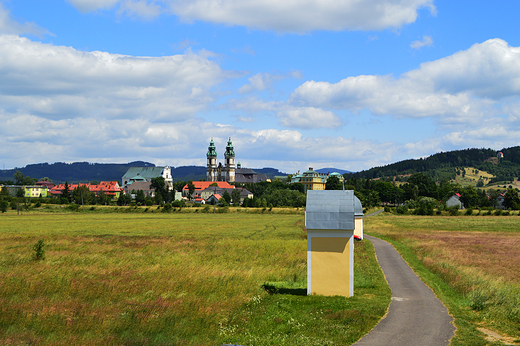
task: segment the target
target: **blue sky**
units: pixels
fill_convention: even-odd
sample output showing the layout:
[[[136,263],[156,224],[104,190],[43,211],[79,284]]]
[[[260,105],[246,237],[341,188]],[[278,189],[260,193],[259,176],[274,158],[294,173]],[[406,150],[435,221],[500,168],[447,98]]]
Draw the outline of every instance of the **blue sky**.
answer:
[[[287,173],[313,168],[332,167],[354,171],[451,150],[479,147],[498,149],[520,145],[520,22],[516,17],[520,10],[519,1],[345,0],[287,0],[283,1],[231,0],[0,0],[0,164],[7,169],[42,162],[126,162],[141,160],[169,166],[204,165],[209,140],[213,137],[221,161],[228,137],[232,137],[237,159],[246,168],[276,167]]]

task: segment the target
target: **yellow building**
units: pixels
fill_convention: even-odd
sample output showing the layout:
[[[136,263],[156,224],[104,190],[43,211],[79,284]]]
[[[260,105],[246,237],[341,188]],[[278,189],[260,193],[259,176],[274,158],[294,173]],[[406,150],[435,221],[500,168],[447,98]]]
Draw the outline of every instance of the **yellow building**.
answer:
[[[327,191],[308,191],[305,221],[307,232],[307,295],[316,294],[330,296],[353,296],[354,292],[354,241],[355,219],[355,202],[354,190],[329,190]]]
[[[306,192],[309,190],[325,190],[325,186],[326,180],[327,175],[321,174],[313,170],[313,168],[309,166],[309,170],[302,173],[303,174],[298,174],[292,177],[291,183],[301,183],[304,187],[304,191]]]
[[[325,190],[326,183],[328,178],[334,176],[338,178],[340,182],[344,182],[344,178],[340,173],[335,172],[328,174],[321,173],[314,171],[312,167],[309,167],[309,170],[302,173],[299,172],[291,178],[291,183],[301,183],[304,187],[304,191],[306,192],[309,190]]]

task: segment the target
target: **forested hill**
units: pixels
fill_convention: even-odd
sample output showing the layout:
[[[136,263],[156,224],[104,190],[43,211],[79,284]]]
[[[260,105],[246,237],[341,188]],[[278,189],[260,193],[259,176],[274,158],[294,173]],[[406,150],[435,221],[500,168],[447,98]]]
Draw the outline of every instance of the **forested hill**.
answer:
[[[474,167],[482,171],[486,171],[496,176],[496,181],[508,180],[512,180],[516,177],[520,177],[520,146],[506,148],[498,151],[491,149],[469,149],[438,153],[426,158],[406,160],[384,166],[371,168],[371,169],[347,175],[348,177],[363,178],[368,179],[393,177],[421,172],[426,174],[436,181],[454,179],[458,168],[467,167]],[[504,158],[496,158],[499,152],[503,152]]]
[[[45,177],[50,178],[53,182],[58,183],[66,181],[70,183],[97,181],[120,181],[122,177],[130,167],[156,167],[153,163],[138,161],[123,164],[107,163],[109,164],[81,162],[67,163],[59,162],[50,164],[46,163],[30,164],[25,167],[8,170],[0,170],[0,181],[14,180],[13,176],[16,171],[19,171],[25,175],[33,178],[40,179]]]
[[[130,167],[155,167],[156,165],[152,163],[140,161],[129,162],[131,163],[119,164],[112,163],[108,164],[82,162],[66,163],[40,163],[27,165],[26,167],[7,170],[0,170],[0,181],[15,181],[14,176],[15,172],[19,171],[25,176],[37,179],[45,178],[49,178],[55,183],[72,183],[98,181],[121,181],[121,179]],[[171,171],[174,181],[179,181],[200,180],[206,178],[206,167],[202,166],[180,166],[178,167],[171,167]],[[264,168],[260,169],[253,169],[258,173],[263,173],[272,179],[276,176],[287,175],[274,168]]]

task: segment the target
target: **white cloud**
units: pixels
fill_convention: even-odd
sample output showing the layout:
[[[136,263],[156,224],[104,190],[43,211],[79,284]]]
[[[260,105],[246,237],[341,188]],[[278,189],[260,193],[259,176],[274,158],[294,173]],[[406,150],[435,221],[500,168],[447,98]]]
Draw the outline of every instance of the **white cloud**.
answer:
[[[410,47],[415,49],[419,49],[425,46],[427,46],[429,47],[433,45],[433,39],[429,36],[425,36],[427,35],[423,36],[423,40],[421,41],[418,40],[411,43]]]
[[[112,54],[104,52],[81,52],[72,48],[39,43],[15,36],[2,35],[0,39],[0,101],[4,109],[39,115],[53,119],[81,117],[134,119],[144,117],[153,121],[177,121],[192,116],[197,112],[204,109],[214,102],[215,98],[211,90],[232,75],[210,60],[211,53],[202,51],[199,55],[189,52],[182,55],[162,57],[135,57]]]
[[[71,4],[80,11],[85,13],[94,11],[100,9],[109,9],[113,7],[122,0],[65,0]]]
[[[20,23],[12,19],[10,13],[0,1],[0,34],[32,34],[40,37],[44,35],[53,35],[49,31],[45,29],[40,27],[34,23],[30,22]]]
[[[504,40],[495,39],[479,44],[475,44],[469,49],[445,58],[421,64],[420,68],[404,74],[397,78],[390,76],[377,76],[373,75],[348,77],[336,83],[309,81],[304,83],[292,93],[289,104],[331,109],[344,109],[354,113],[367,108],[374,114],[413,118],[434,117],[441,123],[447,124],[458,123],[478,123],[486,116],[491,116],[497,113],[496,106],[500,107],[498,101],[506,97],[518,98],[520,94],[520,47],[510,47]]]
[[[263,91],[271,88],[272,84],[280,80],[288,78],[301,78],[301,73],[297,71],[289,73],[283,74],[259,73],[249,78],[248,77],[249,84],[244,85],[237,90],[238,94],[243,94],[250,93],[256,91]]]
[[[279,32],[302,33],[317,30],[341,31],[346,30],[381,30],[391,28],[396,28],[415,22],[420,8],[426,8],[435,16],[436,10],[432,0],[347,0],[333,1],[311,0],[300,1],[296,0],[274,1],[242,0],[93,0],[67,0],[82,12],[88,12],[100,9],[110,9],[119,4],[119,10],[123,9],[127,15],[149,19],[162,13],[167,9],[173,14],[179,16],[183,21],[188,22],[199,20],[219,24],[244,26],[252,29],[271,30]]]
[[[417,12],[420,8],[427,7],[434,15],[435,9],[432,0],[375,0],[361,1],[351,0],[333,1],[307,0],[303,2],[297,0],[275,1],[241,0],[179,0],[170,2],[172,11],[186,21],[199,20],[230,25],[239,25],[257,29],[299,33],[317,30],[330,30],[334,31],[351,30],[380,30],[388,28],[397,28],[415,21],[417,17]]]
[[[136,17],[141,18],[145,20],[152,20],[164,12],[164,9],[160,6],[154,3],[153,1],[151,2],[144,0],[124,0],[120,5],[117,13],[121,15],[125,14],[131,17]]]
[[[306,129],[328,128],[333,129],[341,126],[341,120],[337,115],[330,111],[312,107],[286,107],[276,113],[282,125],[286,127]]]

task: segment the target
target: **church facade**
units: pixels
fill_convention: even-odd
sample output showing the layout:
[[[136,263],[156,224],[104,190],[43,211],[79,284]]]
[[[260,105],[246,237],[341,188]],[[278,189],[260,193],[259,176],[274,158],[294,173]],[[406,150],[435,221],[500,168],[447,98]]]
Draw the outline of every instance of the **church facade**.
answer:
[[[208,149],[207,156],[207,172],[206,181],[225,181],[229,183],[235,183],[235,154],[231,138],[229,138],[224,155],[225,159],[224,165],[220,161],[217,166],[217,154],[215,145],[213,139],[211,139]]]

